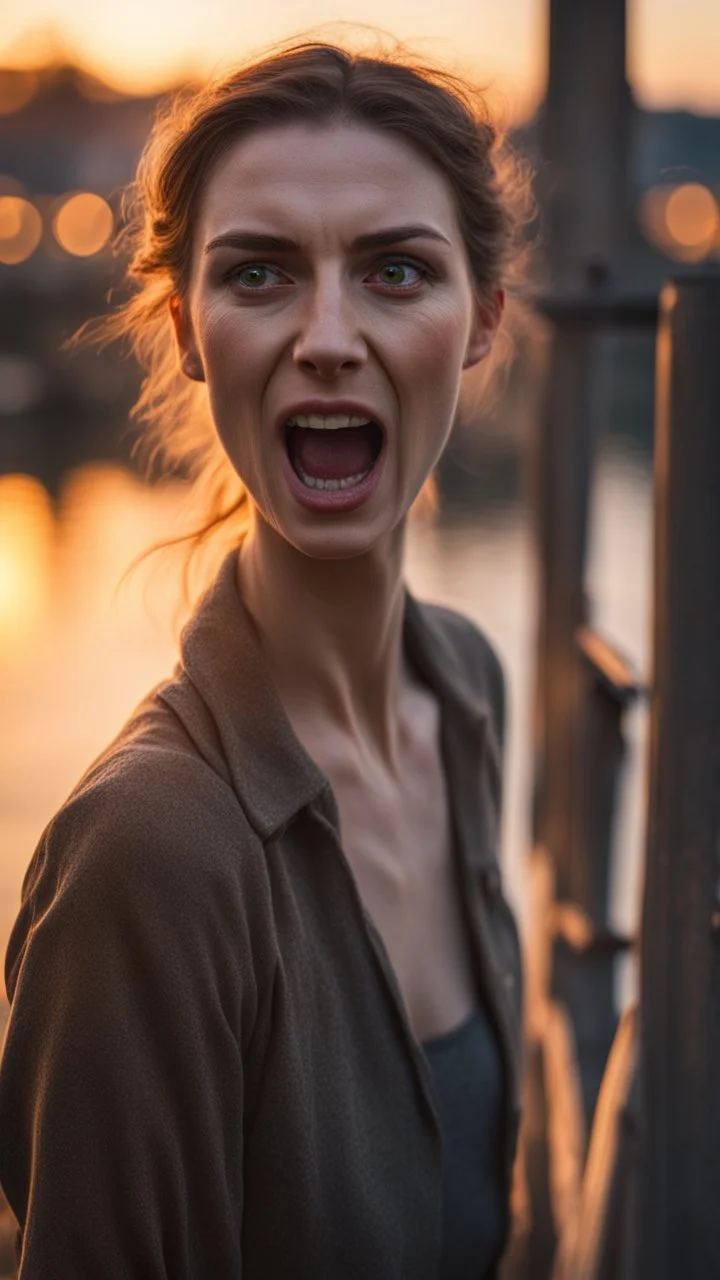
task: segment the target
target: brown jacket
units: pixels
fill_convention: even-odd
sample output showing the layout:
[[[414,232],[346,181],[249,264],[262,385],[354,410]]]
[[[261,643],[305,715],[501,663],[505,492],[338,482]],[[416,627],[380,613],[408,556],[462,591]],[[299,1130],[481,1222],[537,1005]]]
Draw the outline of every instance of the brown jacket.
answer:
[[[184,633],[176,675],[147,698],[48,826],[28,870],[5,965],[12,1008],[0,1070],[0,1182],[24,1232],[21,1273],[24,1280],[436,1280],[441,1238],[441,1140],[424,1057],[410,1030],[391,966],[341,850],[337,809],[330,785],[290,728],[236,587],[232,555]],[[459,874],[477,971],[502,1048],[507,1080],[503,1177],[509,1187],[518,1124],[520,1033],[520,967],[516,928],[501,892],[497,860],[503,709],[502,672],[488,643],[469,620],[447,609],[419,603],[407,593],[405,619],[406,653],[442,704],[443,744]]]

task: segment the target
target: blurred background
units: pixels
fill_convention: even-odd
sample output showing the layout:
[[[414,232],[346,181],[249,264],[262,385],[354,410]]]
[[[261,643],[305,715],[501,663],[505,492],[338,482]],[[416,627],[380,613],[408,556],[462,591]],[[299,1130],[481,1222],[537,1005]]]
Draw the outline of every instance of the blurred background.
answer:
[[[119,299],[122,265],[111,251],[123,187],[130,179],[161,95],[177,85],[198,80],[276,39],[332,21],[377,25],[435,61],[451,65],[481,82],[519,150],[539,162],[549,35],[545,0],[320,0],[275,0],[264,6],[217,0],[31,0],[11,8],[5,0],[0,25],[0,948],[3,952],[18,905],[23,873],[42,828],[96,752],[103,747],[150,685],[170,673],[176,653],[181,562],[150,563],[119,585],[132,556],[182,528],[188,497],[182,480],[146,482],[134,471],[128,422],[139,372],[114,349],[68,351],[63,344],[78,327]],[[540,410],[548,335],[539,319],[520,339],[505,395],[457,429],[440,472],[442,503],[438,523],[413,527],[407,577],[417,594],[457,606],[481,624],[502,653],[509,679],[511,707],[504,845],[509,891],[523,917],[525,906],[523,858],[530,839],[531,721],[536,587],[527,497],[527,460]],[[720,46],[720,7],[712,0],[630,0],[627,67],[631,96],[629,232],[622,275],[625,286],[655,292],[667,275],[720,256],[720,83],[715,52]],[[597,408],[599,446],[590,520],[589,583],[596,621],[645,673],[649,635],[654,337],[624,331],[603,338],[603,376]],[[634,933],[638,902],[645,722],[642,709],[628,723],[631,749],[617,833],[613,909],[617,928]],[[353,31],[323,26],[320,37],[350,39]]]

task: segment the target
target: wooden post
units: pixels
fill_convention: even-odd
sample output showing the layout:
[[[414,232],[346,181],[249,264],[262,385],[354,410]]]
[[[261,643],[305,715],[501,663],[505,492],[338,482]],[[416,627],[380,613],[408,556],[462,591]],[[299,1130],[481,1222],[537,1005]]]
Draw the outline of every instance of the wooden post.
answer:
[[[549,0],[548,49],[548,79],[543,121],[543,208],[549,265],[554,289],[578,287],[589,263],[598,262],[613,273],[625,248],[628,219],[628,152],[631,97],[626,75],[626,0]]]
[[[584,581],[597,380],[597,328],[549,310],[551,322],[548,380],[531,462],[539,577],[535,730],[536,798],[531,882],[544,883],[546,866],[552,865],[555,896],[564,901],[571,899],[574,885],[573,860],[592,857],[594,850],[575,847],[574,832],[577,727],[582,717],[583,680],[575,635],[587,622]],[[548,84],[542,118],[542,167],[539,193],[551,289],[584,294],[591,285],[601,286],[622,259],[627,217],[627,150],[631,102],[625,75],[625,0],[548,0]],[[538,1064],[541,1077],[550,1062],[543,1028],[552,1025],[543,1015],[551,993],[569,1008],[577,988],[572,957],[560,973],[554,962],[550,984],[544,971],[528,975],[537,997],[528,1019],[529,1061]],[[529,1197],[535,1222],[520,1275],[527,1280],[547,1276],[547,1252],[553,1226],[545,1221],[550,1197],[546,1169],[538,1159],[528,1169]],[[529,1100],[526,1123],[540,1155],[543,1135],[557,1131],[547,1112],[553,1099],[542,1079]],[[536,934],[547,932],[550,922],[542,896],[533,901]],[[609,988],[598,1016],[604,1030],[613,1011]],[[606,883],[603,871],[597,876],[580,876],[585,884]],[[602,919],[605,904],[598,902],[592,920]]]
[[[536,842],[548,849],[556,868],[558,894],[568,897],[568,862],[573,855],[569,814],[573,796],[571,723],[578,696],[578,671],[574,640],[576,629],[587,623],[584,584],[589,499],[592,473],[597,329],[558,315],[553,321],[547,387],[535,452],[533,471],[540,578],[536,696],[537,779]],[[553,291],[581,291],[614,271],[624,251],[628,195],[627,150],[631,101],[626,79],[625,0],[548,0],[548,79],[542,122],[541,208],[547,261]]]
[[[591,489],[598,327],[575,323],[570,315],[554,319],[547,389],[534,462],[534,477],[540,569],[537,712],[538,756],[537,841],[548,849],[556,865],[559,896],[568,896],[569,859],[583,855],[571,847],[570,820],[573,792],[572,712],[579,698],[575,632],[587,622],[584,584],[589,498]],[[628,197],[627,155],[631,102],[626,76],[625,0],[549,0],[548,80],[542,132],[543,165],[541,187],[543,226],[553,290],[582,290],[612,275],[624,251]]]
[[[592,487],[600,325],[578,322],[572,312],[548,308],[553,321],[547,389],[535,459],[535,484],[540,573],[536,715],[537,754],[535,846],[548,852],[555,870],[555,895],[562,904],[576,901],[578,884],[590,892],[580,904],[599,931],[606,927],[610,845],[605,833],[590,833],[585,820],[585,755],[577,746],[595,719],[588,704],[595,701],[579,656],[576,635],[588,622],[584,583],[589,505]],[[543,124],[542,210],[553,290],[602,297],[623,256],[628,198],[627,155],[631,102],[626,76],[625,0],[549,0],[549,73]],[[553,952],[552,994],[568,1008],[576,1037],[584,1042],[580,1062],[587,1121],[591,1119],[599,1078],[614,1030],[613,957],[607,950],[579,955],[560,942]]]
[[[720,274],[678,278],[662,292],[658,353],[655,474],[656,508],[654,635],[654,684],[651,719],[648,846],[641,951],[641,1152],[637,1222],[638,1278],[701,1280],[720,1275],[720,738]]]

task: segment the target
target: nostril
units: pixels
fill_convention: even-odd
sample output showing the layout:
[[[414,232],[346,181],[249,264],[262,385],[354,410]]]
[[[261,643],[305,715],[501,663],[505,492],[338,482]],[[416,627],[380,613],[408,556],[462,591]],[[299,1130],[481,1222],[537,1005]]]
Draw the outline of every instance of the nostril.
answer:
[[[367,349],[364,341],[360,335],[339,326],[325,326],[323,332],[309,329],[297,335],[293,351],[294,363],[300,368],[317,372],[321,376],[326,377],[334,375],[341,371],[352,371],[362,366],[367,356]]]

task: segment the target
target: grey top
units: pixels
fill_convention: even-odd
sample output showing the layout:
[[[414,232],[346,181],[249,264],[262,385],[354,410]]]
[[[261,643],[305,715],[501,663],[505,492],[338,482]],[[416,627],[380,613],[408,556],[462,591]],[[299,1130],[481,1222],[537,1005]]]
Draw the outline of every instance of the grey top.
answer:
[[[507,1207],[502,1174],[503,1069],[497,1038],[484,1011],[478,1008],[467,1021],[443,1035],[424,1042],[422,1047],[430,1064],[443,1141],[443,1222],[442,1255],[438,1280],[489,1280],[502,1247],[506,1229]]]

